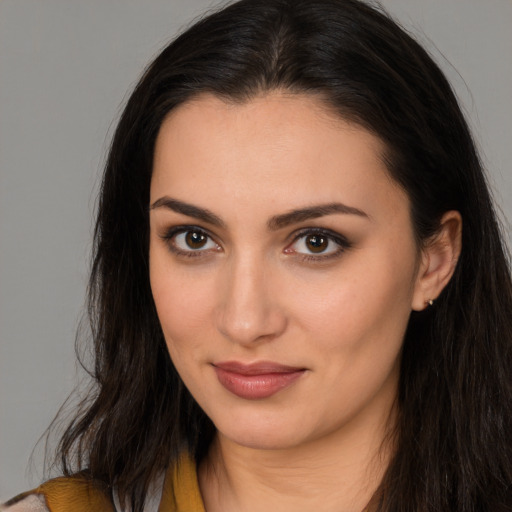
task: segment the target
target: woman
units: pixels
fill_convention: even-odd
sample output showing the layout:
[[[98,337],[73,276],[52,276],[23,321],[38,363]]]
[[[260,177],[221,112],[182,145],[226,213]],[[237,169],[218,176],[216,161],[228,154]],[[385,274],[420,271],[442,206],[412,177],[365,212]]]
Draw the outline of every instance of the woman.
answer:
[[[175,40],[152,62],[129,100],[115,134],[105,172],[98,215],[89,302],[95,344],[97,389],[65,432],[60,447],[64,476],[14,500],[5,510],[101,510],[258,511],[262,510],[383,511],[503,511],[512,509],[512,482],[511,283],[508,265],[483,173],[468,128],[446,79],[422,48],[383,13],[356,0],[242,0],[200,21]]]

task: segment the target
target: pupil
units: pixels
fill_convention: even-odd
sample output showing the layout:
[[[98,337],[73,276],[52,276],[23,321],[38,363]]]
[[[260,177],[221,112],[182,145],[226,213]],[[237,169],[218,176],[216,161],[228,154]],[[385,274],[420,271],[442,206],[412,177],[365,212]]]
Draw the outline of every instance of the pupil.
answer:
[[[313,235],[308,237],[306,243],[308,247],[311,252],[317,253],[321,252],[325,250],[327,246],[327,240],[325,237],[318,235]]]
[[[206,244],[207,238],[204,234],[197,232],[188,232],[186,235],[186,242],[189,247],[193,249],[197,249],[201,248]]]

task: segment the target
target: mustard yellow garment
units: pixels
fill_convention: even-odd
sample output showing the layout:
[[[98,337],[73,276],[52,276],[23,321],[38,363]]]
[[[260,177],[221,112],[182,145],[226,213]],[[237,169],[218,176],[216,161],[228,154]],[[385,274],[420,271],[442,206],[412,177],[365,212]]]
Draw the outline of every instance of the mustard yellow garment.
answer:
[[[158,512],[205,512],[203,501],[199,489],[195,461],[189,456],[181,458],[176,466],[167,472],[164,484],[161,501]]]
[[[4,505],[0,506],[0,510],[8,512],[14,508],[18,510],[23,510],[24,499],[34,495],[43,495],[49,512],[115,512],[115,508],[110,498],[110,494],[104,485],[95,482],[87,479],[83,476],[78,475],[73,477],[62,477],[51,480],[31,491],[18,496]],[[205,512],[198,484],[195,461],[190,456],[182,456],[177,464],[167,471],[158,512]]]
[[[38,494],[43,494],[45,498],[47,506],[51,512],[84,512],[88,511],[107,512],[114,512],[113,505],[104,489],[91,481],[83,478],[77,477],[66,478],[62,477],[47,482],[38,487],[34,492]]]

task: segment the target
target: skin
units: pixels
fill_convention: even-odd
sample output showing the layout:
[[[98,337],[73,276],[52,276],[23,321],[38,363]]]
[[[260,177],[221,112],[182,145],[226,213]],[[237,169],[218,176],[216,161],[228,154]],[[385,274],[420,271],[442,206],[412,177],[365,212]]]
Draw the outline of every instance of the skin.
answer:
[[[200,487],[208,511],[328,510],[362,511],[378,485],[392,451],[392,442],[385,442],[394,422],[401,346],[411,309],[424,310],[427,300],[436,298],[451,276],[460,250],[460,217],[456,211],[444,215],[438,236],[421,250],[415,242],[407,194],[390,178],[382,159],[384,145],[369,132],[330,113],[317,98],[274,91],[241,104],[231,104],[211,95],[202,95],[172,111],[162,126],[156,143],[150,202],[150,276],[153,295],[171,358],[191,393],[219,431],[208,455],[199,468]],[[221,385],[213,365],[226,361],[252,362],[265,361],[306,369],[298,381],[267,398],[252,401],[236,396]],[[283,214],[310,207],[335,203],[350,207],[344,211],[325,211],[312,219],[282,218]],[[312,253],[311,235],[323,236],[320,252]],[[207,218],[182,203],[210,212],[215,217]],[[187,245],[187,235],[199,237],[199,246]]]

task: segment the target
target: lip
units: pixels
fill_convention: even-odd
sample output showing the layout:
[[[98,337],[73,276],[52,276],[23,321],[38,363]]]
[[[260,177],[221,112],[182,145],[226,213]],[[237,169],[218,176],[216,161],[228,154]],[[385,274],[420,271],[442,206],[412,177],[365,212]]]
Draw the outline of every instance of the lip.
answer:
[[[213,364],[218,379],[221,385],[233,394],[241,398],[251,400],[255,400],[267,398],[290,386],[296,381],[305,373],[306,369],[284,365],[278,363],[265,361],[248,364],[235,361],[229,361]]]

